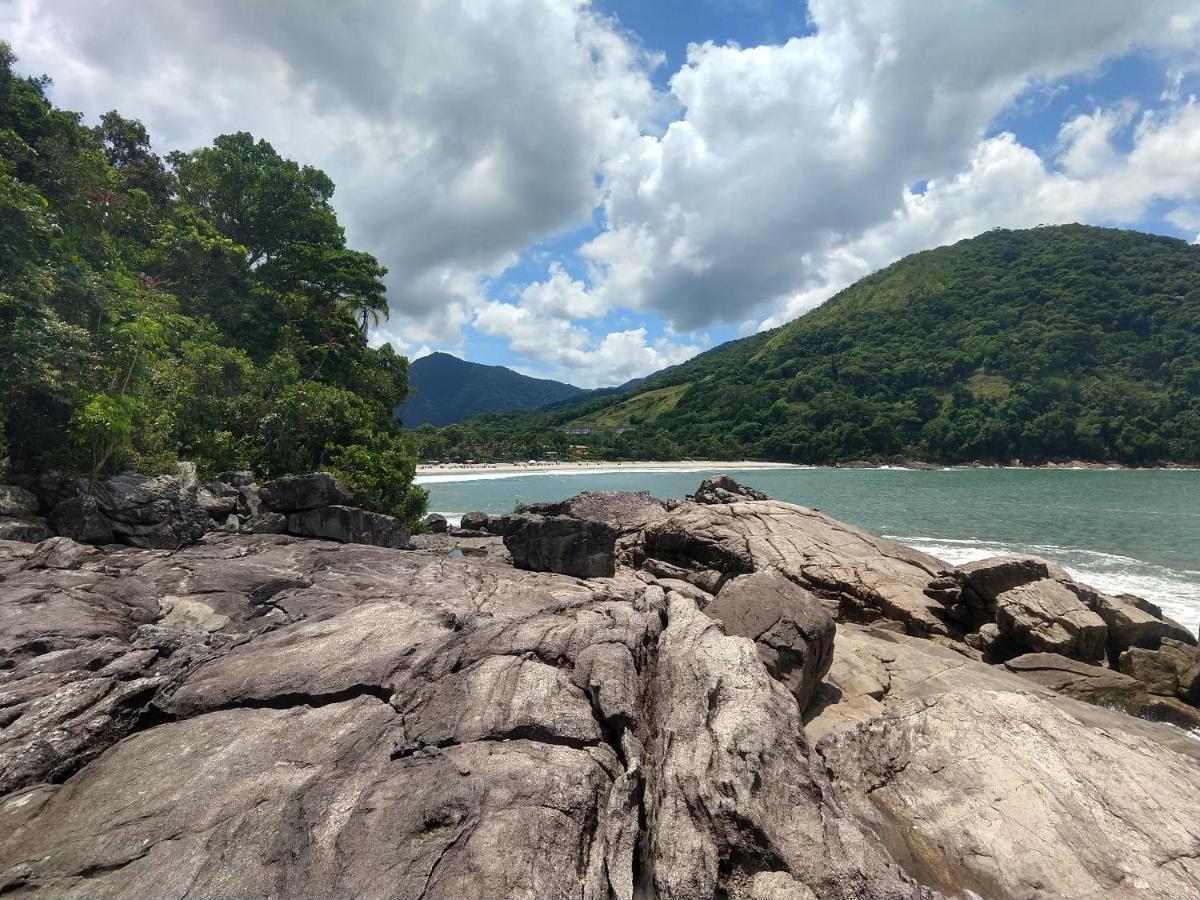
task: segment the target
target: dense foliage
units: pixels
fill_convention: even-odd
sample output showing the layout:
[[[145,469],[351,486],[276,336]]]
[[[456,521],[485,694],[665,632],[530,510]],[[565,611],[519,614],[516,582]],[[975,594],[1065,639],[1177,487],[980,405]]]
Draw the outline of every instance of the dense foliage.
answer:
[[[410,384],[413,392],[399,411],[400,419],[407,428],[427,423],[440,426],[461,421],[483,413],[533,410],[586,393],[583,389],[557,381],[529,377],[502,366],[492,366],[469,362],[445,353],[434,353],[411,362],[409,374]]]
[[[533,455],[585,444],[592,455],[614,458],[753,458],[810,463],[901,456],[946,462],[1077,459],[1147,464],[1163,461],[1200,462],[1200,248],[1172,238],[1076,225],[1016,231],[996,230],[957,244],[913,255],[858,282],[810,313],[779,329],[724,345],[620,394],[548,414],[482,418],[424,437],[422,451],[448,455]]]
[[[372,350],[365,339],[368,324],[386,313],[382,267],[372,256],[349,248],[329,201],[335,188],[324,172],[283,159],[269,144],[244,133],[219,136],[210,147],[158,158],[142,125],[110,111],[94,129],[47,100],[48,80],[18,77],[9,47],[0,42],[0,423],[0,454],[18,474],[54,467],[97,474],[115,469],[170,470],[179,458],[195,460],[205,473],[245,468],[263,477],[328,468],[345,477],[364,503],[413,521],[424,510],[425,493],[412,485],[415,458],[390,412],[407,395],[408,362],[387,347]]]

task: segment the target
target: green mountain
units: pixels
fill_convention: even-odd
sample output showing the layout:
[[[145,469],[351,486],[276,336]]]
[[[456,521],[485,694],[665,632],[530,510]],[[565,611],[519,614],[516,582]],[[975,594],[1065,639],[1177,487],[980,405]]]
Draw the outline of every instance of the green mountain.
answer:
[[[934,461],[1088,459],[1135,463],[1200,461],[1200,248],[1174,238],[1070,224],[1026,230],[995,230],[957,244],[915,254],[855,283],[820,307],[781,328],[723,345],[645,381],[632,390],[539,416],[476,419],[450,438],[442,453],[469,446],[477,457],[509,448],[554,450],[583,441],[597,454],[617,458],[755,458],[812,463],[901,455]]]
[[[504,367],[468,362],[446,353],[436,352],[412,362],[409,369],[409,383],[414,392],[396,412],[404,427],[415,427],[427,423],[438,426],[459,422],[483,413],[533,410],[588,393],[583,389],[557,381],[529,377]]]

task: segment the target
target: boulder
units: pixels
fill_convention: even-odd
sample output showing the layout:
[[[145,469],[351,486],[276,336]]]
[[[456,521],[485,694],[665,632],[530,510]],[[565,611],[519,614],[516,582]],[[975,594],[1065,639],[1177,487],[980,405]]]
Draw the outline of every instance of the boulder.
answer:
[[[581,520],[563,516],[514,515],[510,520],[503,539],[506,548],[512,556],[513,565],[518,568],[541,572],[552,572],[582,578],[598,578],[611,577],[615,571],[615,551],[616,531],[602,522]]]
[[[27,543],[38,543],[50,537],[52,533],[45,523],[39,520],[20,519],[0,516],[0,540],[13,541]]]
[[[1132,648],[1122,653],[1119,659],[1119,667],[1121,672],[1144,683],[1150,692],[1164,696],[1178,696],[1188,703],[1200,706],[1200,648],[1169,638],[1164,638],[1158,650],[1149,650],[1142,648]]]
[[[287,514],[336,505],[347,505],[353,498],[352,494],[333,474],[322,472],[278,478],[259,487],[261,502],[272,512]]]
[[[240,471],[233,471],[223,472],[217,475],[215,480],[232,487],[238,488],[255,484],[256,479],[254,473],[249,471],[242,470]]]
[[[28,570],[46,569],[77,570],[85,563],[98,557],[98,551],[92,546],[81,544],[67,537],[57,536],[44,540],[36,546],[33,553],[21,568]]]
[[[446,517],[438,513],[431,513],[423,520],[427,533],[434,534],[445,534],[448,530],[448,525]]]
[[[1096,612],[1105,623],[1108,630],[1107,649],[1110,662],[1116,667],[1120,654],[1132,647],[1158,649],[1164,637],[1168,637],[1194,644],[1196,639],[1188,630],[1174,622],[1166,620],[1132,604],[1125,598],[1106,595],[1080,586],[1076,591],[1090,608]]]
[[[1044,579],[1069,579],[1067,573],[1059,566],[1040,557],[1024,555],[1007,555],[970,562],[958,567],[957,573],[961,576],[966,594],[982,603],[992,605],[1000,594],[1017,587]]]
[[[691,572],[710,571],[725,579],[771,567],[838,607],[839,619],[865,623],[882,618],[900,621],[914,634],[949,634],[951,624],[941,603],[925,594],[928,583],[947,568],[946,564],[928,555],[838,521],[809,508],[770,500],[721,504],[684,503],[663,519],[645,527],[640,545],[649,566],[652,559]],[[692,581],[708,591],[710,586]]]
[[[645,492],[597,491],[586,491],[564,501],[530,504],[525,509],[525,513],[543,515],[560,515],[603,522],[623,534],[639,531],[649,524],[667,518],[667,504]]]
[[[1103,656],[1107,639],[1107,628],[1103,620],[1084,605],[1074,593],[1058,581],[1043,579],[1011,588],[996,597],[996,622],[1001,632],[1031,651],[1055,653],[1088,662],[1098,661]]]
[[[741,484],[728,475],[717,475],[702,482],[694,495],[688,495],[687,500],[703,504],[723,504],[748,501],[763,501],[772,499],[766,494],[750,487]]]
[[[468,512],[461,517],[459,528],[462,530],[486,533],[488,528],[489,521],[489,517],[486,513],[475,511],[477,512]]]
[[[983,661],[989,663],[1001,663],[1007,660],[1020,655],[1024,652],[1017,642],[1007,635],[1002,633],[997,623],[991,622],[981,626],[977,632],[968,633],[964,638],[964,643],[981,653]]]
[[[82,543],[100,545],[112,543],[115,541],[111,522],[101,511],[98,503],[95,498],[88,496],[80,496],[62,500],[54,508],[52,516],[53,525],[58,534]]]
[[[16,486],[0,484],[0,518],[31,518],[36,516],[39,510],[39,504],[36,496],[26,489]]]
[[[237,487],[236,512],[241,518],[251,518],[269,512],[263,506],[258,485],[250,484]]]
[[[1096,728],[1031,694],[960,688],[931,699],[912,700],[889,707],[881,715],[823,740],[818,749],[842,796],[914,877],[949,896],[977,896],[1001,900],[1046,900],[1067,896],[1114,900],[1133,896],[1163,900],[1193,896],[1200,877],[1195,812],[1200,806],[1200,772],[1194,759],[1116,729]]]
[[[806,709],[817,685],[829,670],[833,656],[835,624],[818,600],[811,592],[791,582],[776,570],[768,569],[728,581],[704,610],[705,614],[724,623],[727,634],[743,636],[752,640],[768,672],[788,689],[796,699],[801,713]]]
[[[299,536],[323,538],[343,543],[356,543],[396,549],[406,549],[409,545],[409,535],[401,522],[394,517],[345,506],[330,506],[291,514],[287,520],[288,533]]]
[[[288,530],[288,521],[289,517],[282,514],[264,511],[256,515],[250,516],[240,523],[240,527],[254,534],[285,534]]]
[[[197,504],[208,516],[216,521],[222,521],[236,510],[239,493],[238,489],[219,481],[214,481],[199,487],[196,494]]]

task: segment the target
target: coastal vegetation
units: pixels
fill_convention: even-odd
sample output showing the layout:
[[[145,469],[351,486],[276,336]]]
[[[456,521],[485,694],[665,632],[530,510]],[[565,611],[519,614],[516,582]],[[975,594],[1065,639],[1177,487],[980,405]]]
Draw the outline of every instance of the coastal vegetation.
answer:
[[[266,478],[318,469],[332,470],[353,488],[361,503],[413,523],[424,511],[425,493],[412,485],[416,457],[391,412],[408,394],[408,362],[389,347],[370,348],[366,328],[387,314],[383,267],[372,255],[350,248],[330,203],[335,185],[323,171],[285,159],[266,142],[243,132],[218,136],[210,146],[161,158],[152,151],[144,126],[113,111],[89,128],[78,113],[56,108],[47,96],[49,79],[19,76],[11,48],[0,42],[0,453],[14,474],[30,476],[51,468],[99,475],[118,470],[170,471],[178,459],[194,460],[203,474],[246,468]]]
[[[994,231],[945,247],[915,254],[857,282],[818,308],[782,327],[723,345],[624,391],[535,413],[481,417],[439,430],[417,432],[424,458],[522,458],[557,454],[619,459],[742,458],[817,464],[895,456],[949,463],[1076,459],[1137,464],[1200,462],[1200,247],[1168,237],[1078,225]]]

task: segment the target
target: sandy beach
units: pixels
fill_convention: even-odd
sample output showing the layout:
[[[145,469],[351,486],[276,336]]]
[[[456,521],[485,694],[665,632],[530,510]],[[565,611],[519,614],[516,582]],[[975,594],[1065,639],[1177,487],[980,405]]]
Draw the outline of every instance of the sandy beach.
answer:
[[[716,469],[740,470],[804,468],[793,464],[755,461],[619,461],[615,462],[597,461],[531,461],[523,463],[494,463],[419,465],[416,471],[417,476],[456,475],[473,473],[510,474],[549,472],[564,473],[585,472],[597,470],[653,470],[660,469],[705,471]]]

